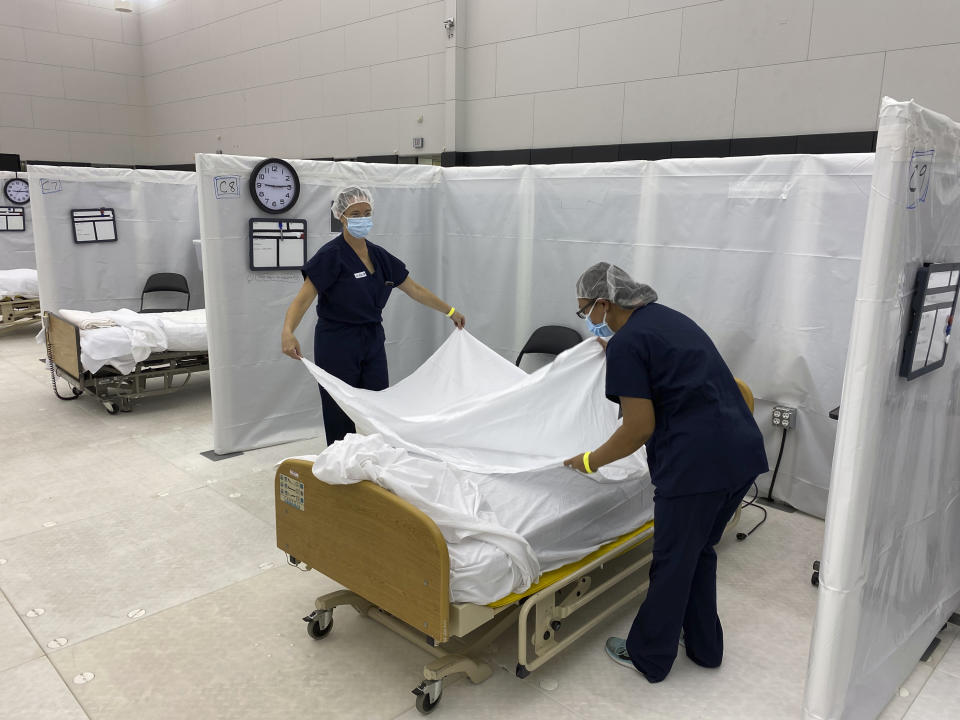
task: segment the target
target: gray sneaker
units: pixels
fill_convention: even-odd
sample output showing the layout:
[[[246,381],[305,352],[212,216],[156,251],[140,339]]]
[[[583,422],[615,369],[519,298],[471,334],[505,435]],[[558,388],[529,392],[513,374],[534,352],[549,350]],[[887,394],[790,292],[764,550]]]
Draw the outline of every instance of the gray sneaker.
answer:
[[[605,644],[605,652],[613,661],[622,666],[627,667],[632,669],[636,669],[630,659],[629,653],[627,652],[625,640],[618,637],[609,637]]]

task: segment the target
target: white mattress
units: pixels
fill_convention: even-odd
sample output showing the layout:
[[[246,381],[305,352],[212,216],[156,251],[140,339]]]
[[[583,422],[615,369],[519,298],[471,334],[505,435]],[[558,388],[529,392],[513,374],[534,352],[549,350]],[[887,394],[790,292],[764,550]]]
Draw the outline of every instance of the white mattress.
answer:
[[[36,269],[14,269],[10,270],[0,270],[0,297],[13,297],[34,298],[38,297],[38,277]]]
[[[136,364],[155,352],[170,351],[205,351],[207,347],[205,309],[160,313],[136,313],[130,310],[124,310],[94,313],[63,309],[58,312],[65,319],[80,326],[81,359],[84,369],[90,372],[96,372],[106,365],[112,366],[125,375],[135,370]],[[110,327],[91,327],[83,330],[84,325],[97,324],[116,323]]]
[[[633,455],[631,471],[623,481],[611,482],[558,466],[508,474],[488,474],[459,470],[446,463],[391,446],[379,435],[350,435],[313,457],[315,476],[331,485],[371,480],[415,505],[435,521],[447,542],[450,555],[450,593],[452,601],[486,604],[528,588],[541,574],[581,558],[605,543],[645,524],[653,518],[653,493],[643,454]]]

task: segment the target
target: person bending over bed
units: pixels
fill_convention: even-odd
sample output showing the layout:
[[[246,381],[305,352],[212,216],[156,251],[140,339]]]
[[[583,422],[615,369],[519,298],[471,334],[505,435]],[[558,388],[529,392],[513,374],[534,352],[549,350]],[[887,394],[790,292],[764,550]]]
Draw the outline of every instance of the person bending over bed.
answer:
[[[709,336],[688,317],[657,302],[657,295],[649,286],[635,282],[624,270],[608,263],[597,263],[586,270],[577,281],[578,315],[586,320],[589,330],[600,337],[612,335],[606,345],[606,397],[622,405],[623,423],[601,447],[565,460],[564,465],[588,474],[647,445],[647,459],[654,490],[654,543],[649,588],[626,639],[610,637],[604,649],[615,662],[639,671],[652,683],[665,679],[676,658],[682,629],[687,657],[700,666],[719,667],[723,652],[723,634],[716,603],[716,555],[713,549],[755,477],[769,469],[761,433],[732,375]]]
[[[386,250],[366,239],[373,226],[373,198],[367,189],[349,186],[337,193],[331,211],[342,223],[343,233],[324,245],[301,269],[305,281],[286,313],[282,333],[282,351],[294,359],[302,357],[298,340],[294,334],[308,308],[316,298],[317,320],[314,337],[314,361],[319,367],[355,387],[370,390],[383,390],[389,385],[382,313],[392,289],[396,287],[421,304],[446,314],[459,329],[465,326],[465,316],[413,280],[403,262]],[[320,390],[325,433],[328,445],[355,431],[354,424],[322,386]]]

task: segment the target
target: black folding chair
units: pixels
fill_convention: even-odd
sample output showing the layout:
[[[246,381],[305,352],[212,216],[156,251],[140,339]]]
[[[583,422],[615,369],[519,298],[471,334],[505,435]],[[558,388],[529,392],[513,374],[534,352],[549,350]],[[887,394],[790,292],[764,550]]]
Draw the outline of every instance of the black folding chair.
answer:
[[[519,366],[524,354],[547,354],[555,356],[580,343],[583,339],[579,332],[568,327],[551,325],[540,327],[534,331],[518,355],[515,365]]]
[[[148,277],[141,294],[140,312],[145,313],[176,311],[189,309],[190,294],[186,277],[177,273],[155,273]],[[163,307],[144,309],[143,305],[145,294],[155,292],[172,292],[186,294],[186,307]]]

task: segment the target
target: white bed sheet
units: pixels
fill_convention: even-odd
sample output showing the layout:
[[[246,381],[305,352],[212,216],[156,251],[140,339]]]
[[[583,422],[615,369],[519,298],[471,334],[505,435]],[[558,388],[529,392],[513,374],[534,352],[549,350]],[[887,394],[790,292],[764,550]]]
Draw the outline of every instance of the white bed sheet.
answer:
[[[27,298],[35,298],[39,296],[37,269],[22,269],[0,270],[0,297],[12,297],[17,296]]]
[[[652,517],[652,493],[643,450],[588,476],[562,466],[562,459],[601,445],[618,426],[617,406],[604,397],[605,355],[600,345],[591,339],[559,355],[551,364],[528,375],[465,331],[455,331],[416,372],[386,390],[376,392],[353,388],[304,360],[305,367],[326,388],[356,424],[359,434],[335,443],[314,459],[313,474],[330,485],[372,480],[423,510],[437,525],[447,541],[451,558],[451,596],[455,601],[486,603],[528,588],[542,572],[578,559],[610,540],[639,527]]]
[[[205,351],[207,347],[206,321],[205,310],[201,309],[163,313],[137,313],[127,310],[92,313],[84,311],[61,309],[58,313],[65,319],[80,326],[81,359],[84,369],[90,372],[96,372],[106,365],[111,365],[124,375],[132,372],[138,363],[154,352],[171,351]],[[111,323],[115,326],[83,329],[83,325]]]
[[[643,525],[653,518],[653,492],[643,454],[637,454],[628,477],[614,484],[558,466],[511,473],[487,474],[457,469],[451,464],[392,446],[380,435],[363,436],[351,434],[319,455],[304,458],[314,462],[313,475],[330,484],[348,484],[370,479],[416,506],[436,522],[447,543],[450,556],[450,595],[452,601],[486,604],[528,588],[543,573],[582,558],[605,543]]]

